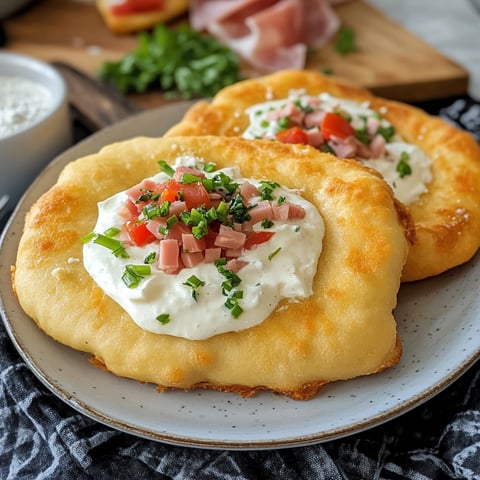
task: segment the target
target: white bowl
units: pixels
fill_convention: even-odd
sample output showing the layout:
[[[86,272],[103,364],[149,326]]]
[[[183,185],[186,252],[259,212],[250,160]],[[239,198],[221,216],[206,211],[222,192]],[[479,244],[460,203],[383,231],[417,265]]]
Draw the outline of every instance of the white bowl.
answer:
[[[67,87],[63,78],[53,67],[44,62],[34,58],[16,53],[0,52],[0,129],[0,199],[0,205],[7,194],[8,206],[3,212],[13,209],[27,188],[41,171],[53,158],[71,145],[72,133],[67,93]],[[25,79],[46,90],[49,97],[44,109],[35,116],[33,94],[18,97],[18,93],[11,92],[24,83]],[[14,98],[17,104],[27,101],[23,109],[29,109],[34,118],[23,122],[18,118],[24,118],[16,113],[16,106],[12,104]],[[12,82],[12,76],[16,84],[5,94],[6,85]]]

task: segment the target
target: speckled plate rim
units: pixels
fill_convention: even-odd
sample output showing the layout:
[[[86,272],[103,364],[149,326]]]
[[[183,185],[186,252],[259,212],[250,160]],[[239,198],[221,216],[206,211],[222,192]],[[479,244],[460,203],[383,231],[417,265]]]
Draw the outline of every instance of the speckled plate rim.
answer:
[[[87,356],[59,344],[41,332],[19,306],[10,286],[10,267],[14,262],[25,214],[36,199],[53,184],[64,165],[79,157],[96,151],[104,145],[138,135],[158,136],[181,118],[192,102],[181,102],[138,114],[93,135],[68,150],[50,163],[28,190],[12,215],[3,233],[0,243],[0,311],[9,336],[22,357],[39,380],[58,397],[76,410],[105,425],[137,436],[176,445],[202,448],[252,450],[303,446],[340,438],[372,428],[403,414],[431,398],[451,384],[480,358],[480,300],[476,292],[480,286],[479,255],[466,264],[436,278],[402,286],[396,316],[404,349],[400,364],[380,374],[327,385],[316,398],[307,402],[298,402],[267,393],[248,399],[212,391],[157,393],[153,387],[117,377],[94,368],[87,361]]]

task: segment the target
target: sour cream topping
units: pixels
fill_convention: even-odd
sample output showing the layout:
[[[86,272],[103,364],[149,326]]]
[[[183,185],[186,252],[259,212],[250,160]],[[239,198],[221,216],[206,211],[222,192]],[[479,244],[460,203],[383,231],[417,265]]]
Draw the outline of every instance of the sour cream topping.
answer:
[[[274,190],[274,198],[281,198],[301,206],[305,212],[305,218],[274,222],[267,230],[275,233],[271,239],[248,250],[244,250],[239,258],[247,263],[237,273],[241,280],[242,297],[240,302],[244,312],[236,319],[225,305],[225,299],[221,286],[224,278],[213,263],[202,263],[190,268],[183,268],[176,274],[168,274],[158,269],[156,264],[151,264],[151,274],[145,277],[136,288],[129,288],[121,279],[127,264],[143,264],[145,259],[158,245],[159,240],[144,247],[124,244],[128,258],[115,257],[109,249],[93,242],[86,243],[83,248],[83,260],[85,268],[102,290],[120,305],[142,329],[159,334],[166,334],[194,340],[205,339],[221,333],[243,330],[259,324],[265,320],[283,298],[293,301],[313,295],[312,286],[322,248],[324,225],[322,218],[316,207],[301,196],[299,191],[280,186]],[[114,226],[121,230],[125,219],[118,215],[128,196],[124,190],[98,204],[98,219],[93,232],[102,233]],[[195,299],[190,288],[186,284],[193,274],[204,283]],[[245,182],[238,168],[221,169],[239,184]],[[198,164],[199,159],[181,157],[175,166]],[[157,182],[165,182],[170,178],[163,172],[151,178]],[[170,320],[163,324],[156,319],[167,314]],[[249,205],[254,205],[260,200],[257,196],[249,199]],[[258,187],[260,182],[256,179],[247,180]],[[254,231],[265,228],[255,223]],[[211,177],[220,171],[216,171],[205,175]]]
[[[378,112],[371,109],[368,102],[361,103],[336,97],[326,93],[315,96],[306,95],[303,90],[292,90],[288,98],[268,101],[251,106],[246,111],[249,117],[249,127],[242,133],[243,138],[252,139],[261,138],[276,139],[278,134],[290,126],[301,126],[308,135],[308,143],[324,151],[328,151],[340,157],[353,158],[381,173],[399,200],[408,205],[417,201],[422,194],[428,191],[428,184],[432,181],[431,161],[423,151],[416,145],[405,142],[394,130],[391,124]],[[339,113],[346,118],[355,131],[355,135],[347,139],[335,139],[327,141],[322,134],[321,124],[326,112]],[[382,139],[378,132],[382,132]]]

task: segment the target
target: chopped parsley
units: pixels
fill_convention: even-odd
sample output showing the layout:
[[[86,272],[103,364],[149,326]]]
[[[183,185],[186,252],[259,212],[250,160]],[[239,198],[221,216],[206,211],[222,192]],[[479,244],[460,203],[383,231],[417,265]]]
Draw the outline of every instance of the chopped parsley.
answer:
[[[187,25],[181,25],[177,28],[170,28],[163,24],[159,24],[150,32],[141,32],[138,36],[138,47],[117,61],[108,61],[103,63],[100,72],[100,77],[112,83],[123,93],[136,92],[141,93],[153,88],[158,88],[174,97],[180,96],[186,99],[197,97],[211,97],[222,88],[241,80],[239,57],[230,49],[217,40],[194,30]]]

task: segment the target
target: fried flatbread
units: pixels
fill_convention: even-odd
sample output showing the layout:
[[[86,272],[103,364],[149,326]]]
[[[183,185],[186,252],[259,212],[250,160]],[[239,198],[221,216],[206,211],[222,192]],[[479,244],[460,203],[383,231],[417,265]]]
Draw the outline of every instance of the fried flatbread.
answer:
[[[13,284],[21,306],[47,334],[63,344],[92,354],[94,363],[117,375],[156,384],[162,389],[209,388],[249,396],[260,390],[270,390],[298,399],[310,399],[325,383],[376,373],[397,363],[402,352],[392,311],[395,307],[401,271],[407,256],[411,224],[408,213],[395,201],[391,190],[377,174],[353,161],[342,161],[309,147],[222,137],[172,137],[156,139],[138,138],[104,147],[99,153],[82,158],[67,165],[55,185],[36,202],[28,213],[13,272]],[[174,163],[175,157],[186,154],[194,155],[217,164],[218,168],[237,165],[246,178],[268,179],[290,188],[302,188],[302,196],[317,207],[324,221],[326,230],[311,297],[297,301],[282,301],[276,310],[259,325],[245,330],[217,335],[204,340],[192,340],[144,331],[95,283],[83,266],[81,238],[93,230],[97,217],[97,203],[158,172],[158,160]]]
[[[99,12],[109,29],[115,33],[122,34],[136,32],[151,28],[160,23],[169,21],[187,12],[189,4],[189,0],[168,0],[158,3],[157,9],[153,4],[151,9],[142,9],[141,7],[136,10],[132,6],[128,4],[124,6],[117,3],[106,0],[96,0],[95,4]],[[114,13],[113,7],[121,8],[120,13]]]
[[[182,121],[171,128],[167,135],[218,135],[233,136],[242,135],[249,125],[249,118],[245,111],[250,106],[271,100],[287,98],[291,90],[304,89],[310,96],[325,92],[340,98],[361,102],[367,101],[372,109],[381,113],[390,122],[405,141],[419,146],[431,160],[432,180],[428,185],[428,191],[409,206],[415,225],[415,243],[411,249],[402,276],[402,281],[413,281],[436,275],[467,261],[475,254],[480,245],[480,147],[470,135],[457,129],[438,118],[409,105],[377,97],[364,90],[340,80],[311,71],[285,71],[259,78],[240,82],[219,92],[210,104],[204,100],[194,105],[185,115]]]

